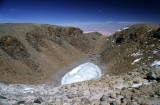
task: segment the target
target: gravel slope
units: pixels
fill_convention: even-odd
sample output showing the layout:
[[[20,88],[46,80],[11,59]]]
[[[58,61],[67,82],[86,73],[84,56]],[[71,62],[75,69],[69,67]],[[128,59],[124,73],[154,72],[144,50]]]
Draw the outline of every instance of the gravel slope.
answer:
[[[44,105],[111,105],[109,104],[118,105],[124,105],[128,104],[141,105],[139,104],[148,105],[159,105],[160,99],[160,70],[151,68],[142,67],[140,68],[131,72],[125,73],[123,75],[115,76],[110,76],[106,75],[94,80],[76,83],[55,87],[51,84],[32,85],[16,84],[0,84],[0,103],[3,105],[8,105],[22,103],[26,105],[36,105],[36,103]]]

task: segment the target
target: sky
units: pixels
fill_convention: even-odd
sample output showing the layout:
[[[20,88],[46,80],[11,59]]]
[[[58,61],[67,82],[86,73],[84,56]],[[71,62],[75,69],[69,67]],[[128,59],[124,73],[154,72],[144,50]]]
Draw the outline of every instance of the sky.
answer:
[[[32,23],[49,24],[65,26],[72,26],[80,28],[85,32],[89,32],[96,31],[106,35],[115,31],[121,28],[134,24],[145,23],[149,23],[160,24],[160,0],[0,0],[0,23]]]

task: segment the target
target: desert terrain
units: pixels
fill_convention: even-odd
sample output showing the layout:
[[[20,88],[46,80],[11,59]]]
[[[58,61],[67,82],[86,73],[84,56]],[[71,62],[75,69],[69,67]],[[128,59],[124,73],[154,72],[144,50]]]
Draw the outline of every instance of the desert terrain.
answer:
[[[73,27],[67,27],[44,24],[20,23],[15,23],[0,24],[0,100],[0,104],[5,105],[19,104],[30,105],[40,104],[47,105],[122,105],[141,105],[159,105],[160,101],[159,87],[160,73],[160,25],[150,24],[137,24],[125,27],[108,36],[104,36],[98,32],[84,33],[81,29]],[[90,62],[97,65],[101,70],[102,74],[100,78],[93,80],[75,83],[67,85],[61,85],[61,80],[64,75],[79,65],[88,62]]]

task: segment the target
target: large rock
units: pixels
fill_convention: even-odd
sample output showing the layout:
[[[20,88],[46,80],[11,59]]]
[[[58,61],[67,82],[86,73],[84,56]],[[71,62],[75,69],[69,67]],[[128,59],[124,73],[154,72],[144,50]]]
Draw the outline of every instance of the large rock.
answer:
[[[25,104],[25,101],[19,101],[17,104],[19,105],[20,104]]]
[[[40,97],[36,99],[35,98],[34,103],[36,103],[40,104],[44,102],[44,100]]]
[[[91,101],[87,100],[89,99],[85,97],[83,98],[82,98],[81,102],[84,103],[89,103]]]
[[[108,99],[109,98],[105,95],[103,95],[100,100],[101,101],[107,101]]]
[[[152,79],[156,79],[157,78],[155,72],[151,71],[150,72],[146,74],[147,78]]]
[[[5,97],[0,95],[0,98],[3,99],[8,99]]]

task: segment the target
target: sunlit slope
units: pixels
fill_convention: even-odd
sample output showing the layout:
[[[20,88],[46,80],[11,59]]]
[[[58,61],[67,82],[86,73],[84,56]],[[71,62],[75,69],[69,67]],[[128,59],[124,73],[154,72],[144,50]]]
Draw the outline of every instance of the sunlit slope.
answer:
[[[108,37],[104,45],[105,45],[105,51],[101,53],[103,61],[104,61],[107,66],[112,72],[113,74],[117,74],[126,72],[134,69],[141,66],[151,66],[151,64],[155,62],[160,60],[160,25],[146,24],[136,24],[138,25],[133,25],[126,29],[122,29],[121,31],[117,32],[116,32],[112,35]]]
[[[159,63],[155,63],[160,61],[160,57],[159,53],[160,49],[160,26],[151,24],[140,24],[129,26],[116,32],[112,35],[108,36],[103,36],[99,33],[95,32],[91,33],[83,33],[82,29],[71,27],[65,27],[52,25],[42,24],[26,24],[20,23],[22,24],[1,24],[0,27],[0,82],[11,83],[26,83],[30,84],[41,83],[46,83],[47,79],[51,83],[60,84],[62,78],[65,74],[79,65],[88,62],[95,64],[102,70],[102,75],[119,74],[130,71],[141,66],[150,66],[159,67]]]
[[[90,53],[94,48],[94,44],[102,35],[98,33],[97,32],[96,37],[90,35],[86,35],[82,33],[84,32],[78,28],[70,27],[52,26],[54,25],[31,24],[23,23],[21,24],[1,24],[0,27],[0,76],[1,74],[0,79],[1,82],[13,83],[44,83],[44,81],[53,76],[72,63],[81,59],[82,59],[89,55],[86,54]],[[59,78],[55,78],[55,81],[59,81]]]

